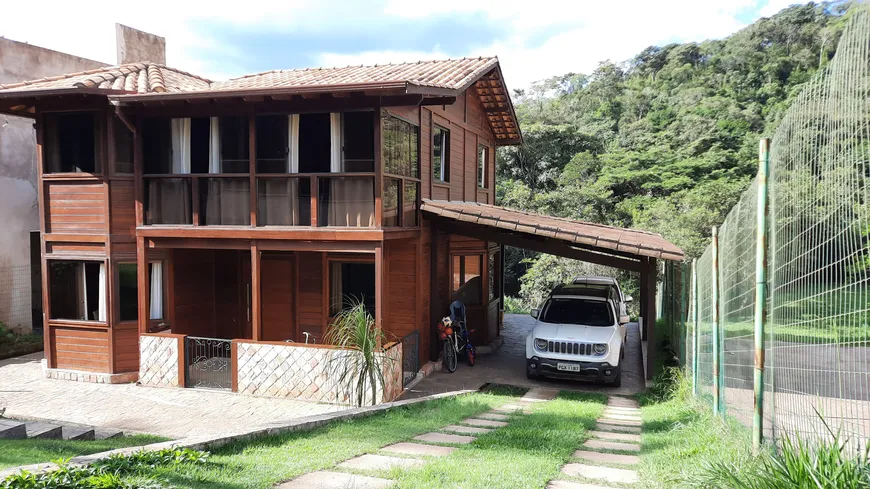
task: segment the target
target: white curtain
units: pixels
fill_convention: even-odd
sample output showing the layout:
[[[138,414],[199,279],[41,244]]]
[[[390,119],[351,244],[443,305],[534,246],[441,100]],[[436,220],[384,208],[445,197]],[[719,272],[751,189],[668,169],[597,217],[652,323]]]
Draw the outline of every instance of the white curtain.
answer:
[[[177,174],[190,174],[190,140],[191,118],[185,118],[179,119],[173,118],[171,122],[172,152],[172,173]]]
[[[339,177],[330,179],[330,199],[328,219],[328,226],[369,227],[374,227],[374,183],[372,179],[366,178],[343,178]]]
[[[107,302],[106,285],[106,267],[105,263],[101,263],[99,267],[98,299],[97,321],[107,321],[107,307],[106,300]]]
[[[163,290],[162,263],[160,262],[149,263],[151,273],[150,286],[150,319],[163,319]]]
[[[292,178],[277,178],[275,179],[265,179],[265,183],[258,195],[261,213],[257,220],[262,219],[264,225],[274,225],[283,226],[300,225],[298,179]]]
[[[219,117],[210,117],[210,132],[209,155],[209,173],[214,174],[221,173],[221,154]]]
[[[342,146],[341,113],[330,113],[330,138],[331,143],[330,148],[331,152],[330,165],[330,171],[334,173],[343,172],[342,161]]]
[[[88,312],[88,308],[86,288],[86,277],[85,264],[81,263],[76,266],[79,270],[76,281],[77,296],[80,300],[79,305],[80,309],[78,312],[78,318],[82,320],[89,320]]]
[[[288,157],[289,161],[288,168],[289,173],[299,173],[299,114],[292,114],[288,116],[288,140],[289,148]]]

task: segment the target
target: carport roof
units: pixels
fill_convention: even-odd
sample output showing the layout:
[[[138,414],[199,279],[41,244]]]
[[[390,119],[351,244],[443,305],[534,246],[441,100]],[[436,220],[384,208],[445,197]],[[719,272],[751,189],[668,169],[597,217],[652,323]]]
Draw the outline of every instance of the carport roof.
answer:
[[[558,241],[568,246],[602,252],[611,251],[620,256],[645,257],[678,261],[685,259],[683,250],[666,240],[661,235],[646,231],[623,228],[537,214],[486,204],[473,202],[441,201],[423,199],[422,211],[442,218],[479,226],[483,226],[513,234]]]

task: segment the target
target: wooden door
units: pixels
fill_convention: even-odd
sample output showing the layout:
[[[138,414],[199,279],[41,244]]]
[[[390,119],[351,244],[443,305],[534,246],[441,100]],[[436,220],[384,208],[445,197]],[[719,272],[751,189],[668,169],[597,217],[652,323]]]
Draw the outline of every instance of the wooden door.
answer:
[[[240,262],[239,267],[241,280],[239,281],[240,285],[239,293],[241,300],[241,314],[242,334],[241,338],[245,338],[249,339],[253,338],[252,331],[252,274],[250,257],[250,253],[240,253]]]
[[[268,255],[264,254],[262,258],[261,275],[261,321],[262,327],[261,340],[266,341],[305,341],[297,337],[295,315],[295,261],[292,254]]]

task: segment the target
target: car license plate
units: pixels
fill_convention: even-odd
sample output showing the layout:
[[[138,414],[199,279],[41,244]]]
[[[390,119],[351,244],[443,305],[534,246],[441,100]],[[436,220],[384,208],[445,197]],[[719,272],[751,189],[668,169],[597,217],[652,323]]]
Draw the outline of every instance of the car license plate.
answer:
[[[564,363],[557,363],[557,370],[561,371],[578,372],[580,371],[580,365],[576,364]]]

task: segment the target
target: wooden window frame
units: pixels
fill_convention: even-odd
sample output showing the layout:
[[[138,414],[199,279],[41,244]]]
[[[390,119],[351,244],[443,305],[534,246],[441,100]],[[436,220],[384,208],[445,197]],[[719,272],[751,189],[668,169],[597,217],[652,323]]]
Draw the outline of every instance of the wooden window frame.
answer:
[[[94,108],[89,109],[58,111],[49,111],[43,112],[41,120],[43,136],[43,144],[47,136],[45,131],[46,117],[76,114],[92,114],[94,123],[94,134],[95,172],[48,172],[46,166],[48,161],[46,157],[47,151],[43,148],[43,156],[39,164],[39,171],[45,180],[56,178],[65,180],[70,178],[83,179],[90,179],[109,176],[108,161],[108,139],[107,135],[110,131],[106,123],[105,111]]]
[[[431,158],[433,172],[432,177],[435,184],[450,184],[450,140],[451,130],[439,124],[433,123],[430,145],[431,149],[430,160]],[[434,162],[435,154],[435,134],[440,131],[447,136],[442,138],[441,165],[441,173],[436,175]]]
[[[162,259],[149,259],[147,264],[161,263],[163,272],[162,282],[163,296],[163,312],[161,318],[155,319],[150,319],[150,309],[151,295],[149,289],[149,316],[148,320],[149,326],[149,332],[163,331],[171,328],[168,318],[168,304],[167,300],[169,292],[169,283],[168,260]],[[120,265],[135,265],[138,273],[138,262],[133,260],[124,259],[116,262],[113,270],[114,278],[113,293],[117,300],[113,301],[113,308],[115,316],[117,318],[116,324],[138,324],[138,305],[137,308],[137,319],[120,321]],[[137,283],[137,304],[138,302],[138,281]],[[159,328],[155,328],[161,323],[165,324]]]
[[[86,326],[96,326],[102,328],[109,328],[111,319],[109,314],[108,302],[110,298],[110,290],[106,288],[107,316],[105,321],[93,320],[86,319],[54,318],[51,309],[52,297],[51,293],[52,287],[52,281],[51,266],[53,262],[95,263],[104,265],[108,270],[109,264],[109,259],[74,257],[59,257],[56,256],[46,259],[46,289],[45,294],[49,303],[43,306],[48,310],[44,311],[47,325],[62,324],[72,324]],[[109,278],[107,275],[106,279],[108,283]]]
[[[398,222],[396,226],[385,227],[385,229],[396,229],[406,227],[416,229],[421,227],[421,197],[422,187],[421,142],[421,133],[419,124],[413,122],[403,117],[387,112],[386,117],[393,118],[408,124],[416,129],[417,135],[417,152],[416,171],[417,177],[395,174],[383,171],[383,177],[400,181],[400,189],[397,201],[397,212]],[[415,183],[417,186],[416,211],[417,215],[416,220],[417,224],[409,227],[404,221],[405,188],[408,183]]]
[[[479,143],[478,145],[477,164],[477,187],[480,189],[488,189],[487,170],[490,149],[487,145]]]
[[[323,281],[323,295],[324,313],[325,323],[321,335],[325,335],[329,325],[336,316],[332,314],[331,287],[331,269],[333,263],[370,263],[376,267],[376,259],[374,253],[367,253],[358,255],[331,255],[327,254],[324,260],[325,266],[322,272],[324,276]],[[376,281],[375,294],[383,293],[377,289],[377,277],[375,276]],[[375,275],[377,274],[377,269],[375,269]]]

